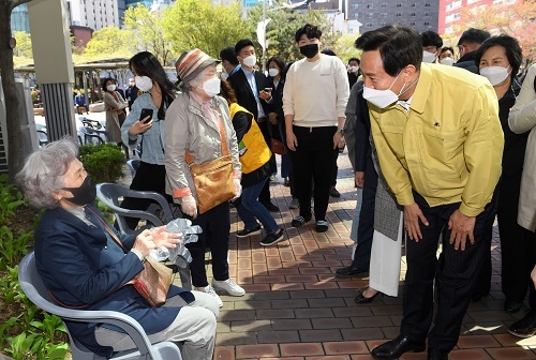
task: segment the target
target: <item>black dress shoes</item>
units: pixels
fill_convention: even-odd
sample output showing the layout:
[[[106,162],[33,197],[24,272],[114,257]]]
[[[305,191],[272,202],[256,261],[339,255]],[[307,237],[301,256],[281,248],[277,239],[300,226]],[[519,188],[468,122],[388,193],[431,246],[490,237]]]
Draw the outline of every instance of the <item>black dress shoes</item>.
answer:
[[[381,360],[394,360],[398,359],[405,353],[410,351],[417,352],[421,352],[426,349],[425,342],[420,342],[411,340],[410,338],[406,336],[401,334],[396,338],[381,345],[372,350],[371,354],[374,359]]]
[[[346,278],[355,276],[368,272],[368,269],[357,268],[350,266],[349,267],[341,268],[336,270],[336,276],[342,278]]]
[[[372,297],[365,297],[363,293],[367,290],[366,289],[360,290],[362,289],[358,289],[357,292],[358,292],[354,300],[356,304],[363,304],[372,302],[377,295],[381,293],[379,291],[375,293]]]
[[[534,336],[536,333],[536,310],[531,310],[521,319],[512,324],[508,330],[509,333],[515,336],[522,338],[526,338]]]
[[[448,352],[441,351],[439,350],[435,350],[429,349],[428,352],[427,360],[448,360]]]
[[[511,300],[506,300],[504,305],[504,309],[506,313],[511,314],[517,313],[522,307],[523,303],[524,302],[520,302]]]

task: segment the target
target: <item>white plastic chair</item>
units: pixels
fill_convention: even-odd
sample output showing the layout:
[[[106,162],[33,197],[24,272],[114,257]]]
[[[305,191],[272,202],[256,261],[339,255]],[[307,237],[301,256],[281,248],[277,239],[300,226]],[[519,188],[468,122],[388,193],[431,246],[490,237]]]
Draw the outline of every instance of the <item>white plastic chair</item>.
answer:
[[[143,328],[136,320],[129,316],[116,311],[75,310],[62,307],[55,304],[36,269],[34,252],[31,252],[23,258],[19,266],[18,278],[22,289],[28,298],[37,306],[47,312],[58,316],[64,321],[70,321],[90,323],[104,323],[114,325],[124,330],[132,339],[138,349],[116,353],[112,360],[161,360],[182,359],[180,351],[177,345],[171,342],[162,342],[155,344],[151,344]],[[105,360],[105,358],[98,356],[90,351],[69,333],[67,326],[65,326],[69,336],[73,360]]]

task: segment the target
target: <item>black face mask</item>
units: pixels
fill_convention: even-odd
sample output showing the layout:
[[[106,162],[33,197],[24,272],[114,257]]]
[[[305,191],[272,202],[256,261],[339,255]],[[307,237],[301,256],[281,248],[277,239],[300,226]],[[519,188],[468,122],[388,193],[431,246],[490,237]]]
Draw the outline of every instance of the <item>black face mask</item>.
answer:
[[[306,45],[299,47],[300,51],[300,53],[310,59],[317,55],[318,51],[318,44],[309,44],[307,45]]]
[[[66,200],[76,205],[83,206],[93,202],[96,197],[96,186],[89,174],[85,179],[81,186],[77,188],[63,188],[63,190],[70,191],[74,196],[70,198],[63,198]]]

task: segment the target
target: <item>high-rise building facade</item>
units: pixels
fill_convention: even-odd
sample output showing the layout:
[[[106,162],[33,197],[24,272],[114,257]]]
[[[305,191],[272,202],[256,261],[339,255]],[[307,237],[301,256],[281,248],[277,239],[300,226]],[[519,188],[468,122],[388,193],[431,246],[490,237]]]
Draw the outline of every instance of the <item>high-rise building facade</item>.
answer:
[[[439,4],[439,0],[344,0],[348,20],[357,20],[362,24],[360,28],[361,33],[391,24],[399,24],[412,27],[420,32],[429,30],[438,31]]]
[[[118,1],[116,0],[108,1],[110,0],[68,0],[67,2],[69,6],[71,25],[87,27],[96,30],[100,29],[107,26],[120,26],[119,18]]]
[[[26,4],[21,4],[13,9],[11,19],[11,28],[13,32],[17,31],[21,31],[30,32],[29,23],[28,13],[28,9]]]

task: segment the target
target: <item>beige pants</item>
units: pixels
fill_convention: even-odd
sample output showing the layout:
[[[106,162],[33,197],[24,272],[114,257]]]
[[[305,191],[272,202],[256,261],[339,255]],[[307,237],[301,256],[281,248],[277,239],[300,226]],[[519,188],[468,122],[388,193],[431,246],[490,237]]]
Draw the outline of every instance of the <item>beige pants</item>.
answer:
[[[219,306],[213,296],[194,290],[192,292],[195,298],[194,302],[187,304],[180,296],[176,296],[167,300],[165,306],[182,306],[181,310],[176,318],[167,328],[160,332],[148,336],[151,343],[156,343],[164,341],[170,341],[176,343],[180,348],[183,359],[196,360],[208,360],[212,359],[214,348],[215,337],[217,324],[217,317],[219,313]],[[135,348],[135,344],[127,334],[100,327],[96,327],[95,336],[97,341],[100,345],[113,347],[114,351],[122,351]]]

